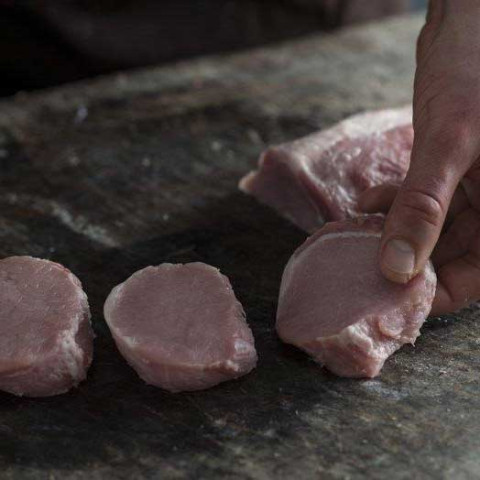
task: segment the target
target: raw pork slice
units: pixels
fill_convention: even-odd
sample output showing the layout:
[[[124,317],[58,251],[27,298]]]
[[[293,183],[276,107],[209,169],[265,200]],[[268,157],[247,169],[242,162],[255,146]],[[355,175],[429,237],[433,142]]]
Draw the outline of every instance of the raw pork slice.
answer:
[[[276,328],[281,339],[304,350],[337,375],[349,377],[374,377],[378,375],[386,359],[405,343],[413,343],[419,334],[419,330],[430,311],[436,287],[436,276],[431,265],[406,285],[396,284],[385,279],[380,272],[377,260],[383,217],[374,215],[346,221],[329,223],[308,239],[294,254],[288,263],[283,275],[278,308]]]
[[[306,231],[313,232],[326,221],[342,220],[359,214],[357,203],[359,195],[368,188],[381,184],[400,184],[405,177],[409,164],[413,140],[412,115],[410,106],[355,115],[330,128],[289,143],[270,148],[260,156],[258,170],[250,173],[241,180],[239,186],[241,190],[254,196],[260,201],[272,207],[285,217]]]
[[[61,265],[50,261],[25,256],[7,258],[0,261],[0,389],[18,395],[37,397],[54,395],[64,393],[85,379],[87,370],[92,360],[93,348],[93,334],[90,323],[90,314],[87,298],[77,277]]]
[[[113,289],[105,304],[105,317],[120,351],[128,362],[145,382],[174,392],[204,389],[225,381],[239,377],[249,372],[255,367],[257,358],[253,336],[246,322],[243,308],[236,298],[229,282],[217,269],[203,263],[175,264],[166,264],[155,267],[151,266],[137,272],[124,282]]]

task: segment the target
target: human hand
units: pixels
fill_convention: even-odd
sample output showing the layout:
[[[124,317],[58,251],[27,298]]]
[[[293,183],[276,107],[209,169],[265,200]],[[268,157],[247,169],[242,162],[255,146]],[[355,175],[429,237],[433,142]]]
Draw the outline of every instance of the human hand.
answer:
[[[380,248],[380,264],[383,274],[392,281],[405,283],[421,271],[431,255],[436,268],[439,283],[432,313],[437,314],[453,311],[480,298],[480,30],[478,26],[480,19],[480,2],[476,0],[431,0],[426,23],[419,38],[417,48],[417,66],[414,91],[414,122],[415,137],[409,171],[403,184],[399,189],[389,186],[376,187],[364,193],[360,200],[360,208],[366,212],[389,211]]]

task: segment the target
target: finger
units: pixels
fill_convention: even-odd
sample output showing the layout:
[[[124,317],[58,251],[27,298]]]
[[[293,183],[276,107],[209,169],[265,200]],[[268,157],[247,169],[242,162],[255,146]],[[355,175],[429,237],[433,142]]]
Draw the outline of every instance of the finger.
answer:
[[[470,208],[471,203],[470,202],[461,183],[455,192],[453,197],[448,211],[447,216],[446,222],[451,223],[455,219],[463,212]]]
[[[365,213],[387,213],[391,206],[400,187],[393,185],[378,185],[370,188],[360,194],[358,204],[360,210]]]
[[[464,194],[466,202],[478,211],[480,211],[480,172],[478,167],[468,172],[466,176],[462,179],[461,184],[462,190]]]
[[[359,194],[358,207],[363,213],[388,213],[400,188],[399,186],[385,184],[372,187]],[[448,211],[446,221],[447,224],[451,223],[459,214],[469,208],[470,203],[462,185],[455,192]]]
[[[446,138],[452,138],[452,142],[447,144],[440,136],[431,137],[427,134],[423,143],[414,143],[411,164],[406,178],[395,199],[386,221],[380,249],[380,268],[385,276],[395,282],[406,283],[423,269],[432,252],[442,230],[449,206],[456,188],[467,167],[466,159],[472,153],[462,148],[460,137],[458,146],[455,136]]]
[[[439,315],[455,311],[472,303],[480,298],[480,258],[478,254],[468,253],[466,255],[452,262],[446,264],[437,271],[437,277],[438,281],[435,298],[433,304],[431,314],[435,315]]]
[[[458,215],[449,228],[440,238],[432,255],[432,261],[436,269],[454,260],[467,254],[471,246],[472,239],[476,237],[480,231],[480,215],[473,209],[468,209]]]
[[[438,315],[454,311],[466,306],[480,298],[480,213],[472,208],[465,211],[459,215],[447,233],[443,235],[436,249],[432,258],[436,268],[438,281],[436,293],[431,314]]]

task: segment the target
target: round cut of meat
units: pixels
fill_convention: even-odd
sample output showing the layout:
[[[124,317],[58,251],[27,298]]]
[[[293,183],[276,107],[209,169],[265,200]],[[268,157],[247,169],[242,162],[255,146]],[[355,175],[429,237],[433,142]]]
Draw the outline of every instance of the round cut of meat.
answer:
[[[65,392],[86,378],[86,373],[92,361],[93,349],[93,333],[90,323],[90,314],[87,297],[78,278],[61,265],[50,261],[25,256],[7,258],[0,261],[0,389],[18,395],[37,397],[55,395]]]
[[[221,382],[239,377],[249,372],[255,367],[257,358],[253,336],[245,320],[245,314],[232,289],[229,280],[215,268],[202,263],[166,264],[155,267],[151,266],[137,272],[124,282],[113,289],[105,304],[104,313],[112,334],[121,353],[144,381],[173,392],[205,389]]]
[[[325,221],[336,221],[360,215],[358,208],[358,198],[365,190],[376,185],[389,184],[400,185],[408,170],[414,137],[411,106],[396,109],[380,110],[354,115],[333,126],[294,141],[267,149],[260,157],[258,170],[248,174],[239,182],[239,188],[275,210],[304,230],[314,233]]]
[[[435,292],[436,276],[431,265],[406,285],[395,284],[382,276],[378,266],[378,253],[383,222],[383,216],[372,215],[350,220],[328,224],[308,239],[294,254],[288,263],[283,275],[278,308],[276,328],[281,339],[306,351],[336,375],[351,377],[374,377],[378,375],[386,359],[405,343],[413,343],[419,334],[419,330],[430,311]]]

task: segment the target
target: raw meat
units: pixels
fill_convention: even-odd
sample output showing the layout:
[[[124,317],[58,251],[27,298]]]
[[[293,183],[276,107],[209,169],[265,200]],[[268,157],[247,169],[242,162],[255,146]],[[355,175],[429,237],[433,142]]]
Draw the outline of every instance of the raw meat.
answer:
[[[357,201],[360,194],[369,187],[387,183],[400,184],[405,177],[409,164],[413,140],[412,115],[410,106],[399,109],[384,110],[355,115],[330,128],[289,143],[270,148],[260,156],[258,170],[250,173],[241,180],[239,186],[241,190],[254,196],[263,203],[272,207],[285,217],[307,232],[315,232],[325,221],[340,220],[358,215]]]
[[[278,307],[276,328],[281,339],[304,350],[337,375],[349,377],[374,377],[378,375],[386,359],[405,343],[413,343],[419,334],[419,330],[430,311],[435,292],[436,276],[430,262],[425,270],[406,285],[396,284],[385,279],[380,272],[377,259],[383,220],[382,216],[373,215],[328,224],[313,235],[296,251],[288,263],[283,275]]]
[[[0,389],[18,395],[37,397],[54,395],[64,393],[84,379],[93,356],[93,334],[90,323],[90,314],[87,297],[78,278],[61,265],[50,261],[25,256],[7,258],[0,261]]]
[[[249,372],[255,367],[257,358],[253,336],[246,322],[243,308],[236,298],[229,282],[217,269],[203,263],[175,264],[166,264],[155,267],[151,266],[137,272],[124,282],[113,289],[105,304],[105,317],[120,351],[128,362],[145,382],[173,392],[205,389],[221,382],[239,377]]]

